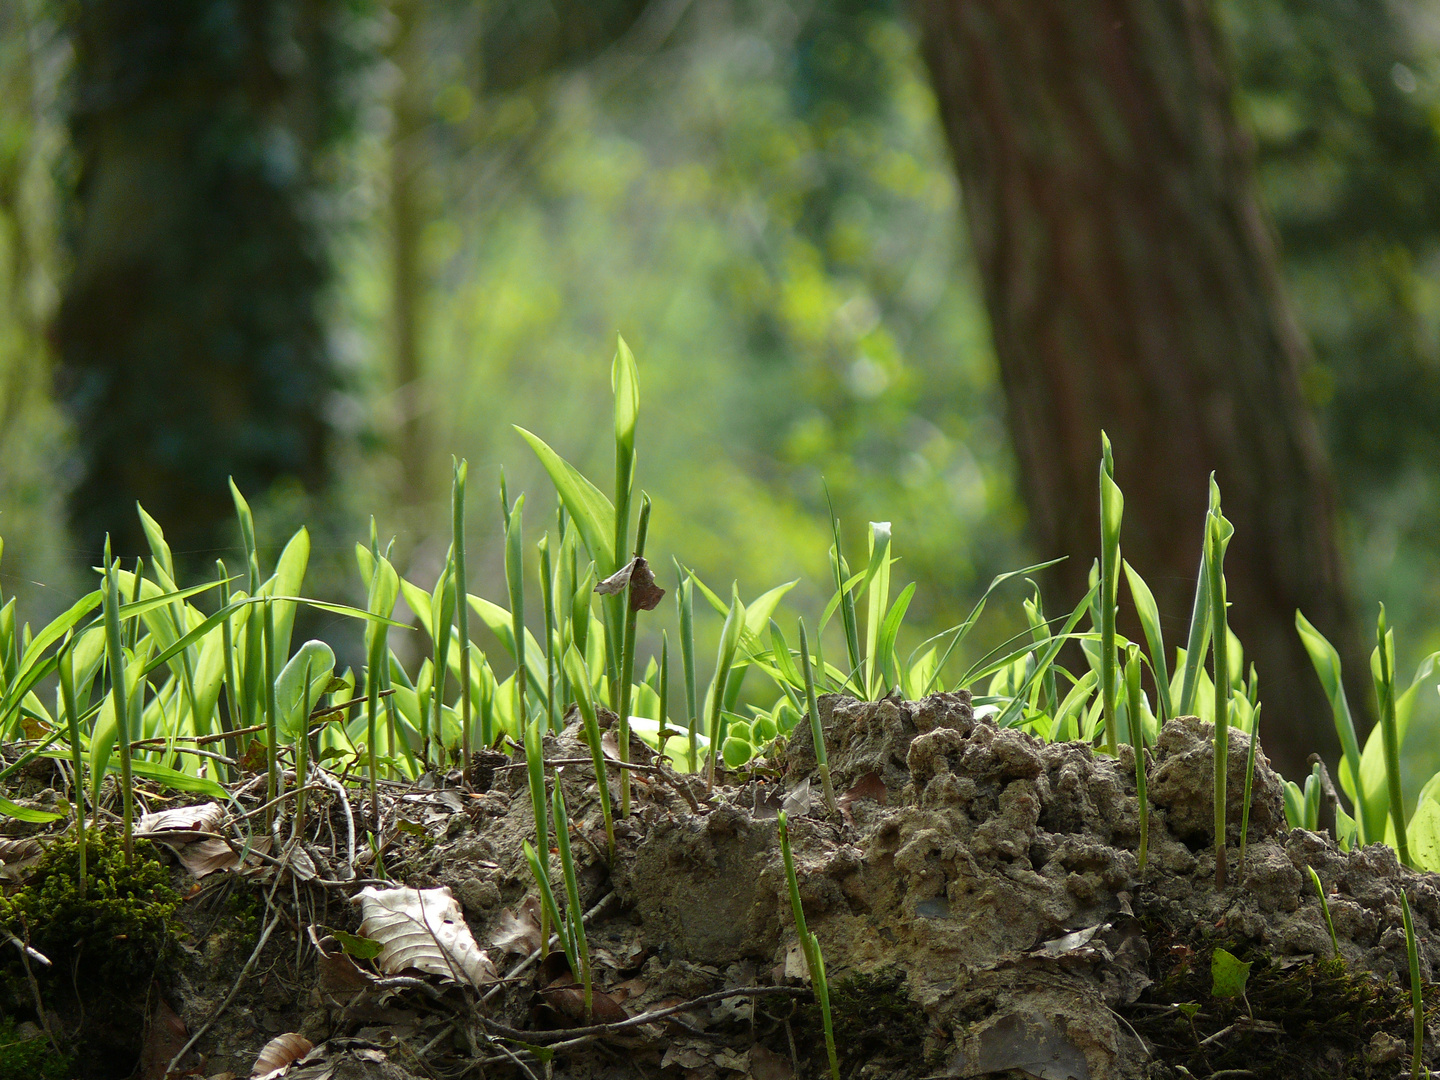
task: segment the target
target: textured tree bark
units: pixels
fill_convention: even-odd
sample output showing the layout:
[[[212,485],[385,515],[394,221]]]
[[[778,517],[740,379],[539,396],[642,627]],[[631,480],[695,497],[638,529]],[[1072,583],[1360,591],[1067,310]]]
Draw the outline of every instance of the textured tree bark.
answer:
[[[983,283],[1034,537],[1045,555],[1070,554],[1060,573],[1067,596],[1079,595],[1098,544],[1097,464],[1102,426],[1114,442],[1117,478],[1127,497],[1122,549],[1157,594],[1170,646],[1182,644],[1198,567],[1208,476],[1214,469],[1236,534],[1226,561],[1232,625],[1263,679],[1262,745],[1279,769],[1298,780],[1312,750],[1334,763],[1340,751],[1327,704],[1293,625],[1298,607],[1341,649],[1353,710],[1369,713],[1368,657],[1348,611],[1327,460],[1297,381],[1308,348],[1281,290],[1274,247],[1255,194],[1247,146],[1231,114],[1229,85],[1209,9],[1200,0],[919,0],[915,6],[947,136],[955,158]]]

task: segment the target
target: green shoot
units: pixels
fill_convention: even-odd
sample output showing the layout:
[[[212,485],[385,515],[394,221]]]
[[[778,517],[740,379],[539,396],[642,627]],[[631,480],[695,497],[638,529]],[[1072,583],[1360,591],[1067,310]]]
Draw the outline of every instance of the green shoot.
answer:
[[[1099,478],[1101,534],[1101,551],[1098,600],[1100,617],[1100,679],[1105,724],[1106,750],[1113,757],[1117,752],[1117,680],[1116,617],[1118,601],[1118,575],[1120,560],[1120,535],[1123,510],[1123,496],[1115,482],[1111,445],[1106,434],[1101,431],[1102,457]]]
[[[236,675],[232,620],[227,614],[221,624],[222,653],[224,660],[223,676],[227,707],[221,718],[222,728],[228,733],[243,725],[239,712],[238,687]],[[216,560],[216,567],[219,585],[219,604],[221,612],[228,609],[231,602],[228,573],[223,560]],[[225,741],[227,756],[238,762],[240,757],[240,739],[232,736]]]
[[[634,357],[623,338],[617,337],[617,348],[611,367],[611,387],[614,400],[614,425],[615,447],[613,541],[612,558],[609,564],[599,568],[602,577],[608,577],[623,567],[628,549],[630,507],[635,477],[635,438],[639,407],[638,369]],[[617,705],[622,658],[620,651],[623,632],[625,599],[620,595],[610,595],[603,602],[606,631],[606,672],[610,689],[610,705]]]
[[[463,776],[468,784],[472,773],[472,710],[466,563],[465,556],[465,493],[469,462],[461,460],[453,464],[452,491],[452,541],[460,670],[461,744]],[[523,637],[516,639],[522,643],[517,652],[523,653]]]
[[[823,731],[818,711],[817,697],[815,692],[814,673],[811,661],[805,624],[802,618],[799,622],[799,639],[801,658],[801,667],[805,684],[806,702],[817,765],[827,806],[833,815],[839,813],[833,789]]]
[[[617,737],[619,758],[622,764],[620,780],[621,805],[620,817],[628,817],[630,810],[630,775],[624,765],[629,763],[629,744],[631,696],[635,662],[635,643],[638,611],[633,574],[624,591],[624,624],[620,676],[616,694],[618,725]],[[634,556],[636,560],[643,558],[651,509],[651,499],[642,492],[638,518]]]
[[[542,910],[554,924],[555,930],[572,971],[579,970],[580,964],[573,942],[558,908],[547,870],[548,852],[542,858],[527,839],[522,841],[522,848],[541,895]],[[542,944],[542,953],[548,954],[548,934]]]
[[[778,830],[792,910],[797,932],[821,1011],[828,1062],[832,1080],[839,1080],[840,1075],[834,1037],[832,1016],[823,959],[817,936],[809,931],[804,914],[789,839],[787,816],[782,810],[778,816]]]
[[[1127,648],[1125,674],[1129,736],[1133,754],[1139,811],[1140,837],[1138,856],[1138,867],[1142,876],[1146,868],[1148,849],[1148,800],[1144,745],[1144,725],[1142,719],[1141,669],[1140,651],[1138,645],[1131,643]]]
[[[1176,703],[1176,715],[1194,715],[1199,676],[1203,668],[1203,662],[1211,631],[1210,580],[1208,561],[1208,543],[1202,543],[1202,556],[1196,588],[1182,674],[1180,698]],[[1212,478],[1210,492],[1209,511],[1219,512],[1219,491]]]
[[[87,840],[85,814],[84,773],[80,734],[80,715],[75,692],[73,637],[68,634],[58,656],[60,695],[68,730],[72,759],[76,813],[78,861],[78,884],[81,895],[85,895],[87,870]]]
[[[263,603],[264,651],[265,717],[267,780],[267,790],[266,830],[269,835],[275,819],[275,802],[281,793],[281,781],[277,758],[278,740],[278,721],[275,691],[274,649],[275,627],[273,603],[268,600]]]
[[[104,570],[103,607],[107,654],[111,680],[111,691],[121,772],[122,821],[124,858],[127,865],[133,861],[133,787],[131,771],[131,737],[130,714],[119,614],[120,598],[115,562],[112,557],[109,537],[107,533],[104,549]],[[137,684],[137,696],[141,687]]]
[[[1259,725],[1261,706],[1257,701],[1253,708],[1249,747],[1247,755],[1244,795],[1241,824],[1239,858],[1240,872],[1243,878],[1248,838],[1248,822],[1252,803],[1254,771],[1259,744]]]
[[[866,631],[863,680],[866,699],[877,699],[885,692],[880,667],[883,657],[877,656],[881,622],[884,618],[889,602],[892,530],[890,522],[871,522],[869,564],[864,580],[866,604]]]
[[[1362,757],[1352,716],[1341,676],[1341,664],[1338,651],[1297,609],[1296,627],[1331,705],[1334,724],[1341,743],[1345,765],[1349,773],[1349,790],[1354,801],[1357,823],[1362,841],[1367,842],[1384,839],[1383,821],[1377,821],[1364,795],[1365,790],[1361,777]]]
[[[675,566],[678,578],[676,594],[679,617],[681,656],[685,687],[685,697],[688,734],[688,766],[691,773],[698,772],[698,735],[699,716],[697,695],[693,614],[693,582],[676,561]]]
[[[1381,603],[1377,626],[1377,646],[1372,664],[1382,732],[1389,800],[1389,812],[1395,836],[1395,848],[1402,864],[1413,867],[1407,838],[1399,758],[1399,740],[1396,713],[1394,667],[1395,660],[1394,633],[1388,629],[1385,608]]]
[[[850,665],[851,678],[859,678],[862,663],[854,599],[852,589],[848,582],[849,569],[843,555],[840,525],[832,506],[830,511],[833,540],[830,556],[833,574],[836,584],[836,596],[839,606]],[[860,697],[865,697],[864,687],[860,687]],[[822,620],[821,633],[825,629]]]
[[[555,602],[554,574],[549,546],[549,534],[545,533],[537,544],[539,560],[545,635],[546,685],[546,718],[548,730],[558,730],[556,670],[555,660],[559,639]],[[484,734],[486,746],[490,745],[491,734],[487,729]]]
[[[1422,988],[1417,946],[1412,916],[1407,894],[1402,888],[1400,894],[1411,985],[1412,1011],[1413,1015],[1412,1080],[1418,1080],[1421,1075],[1425,1030]]]
[[[581,715],[584,734],[590,748],[607,841],[607,856],[613,864],[616,851],[616,844],[606,765],[588,668],[583,657],[572,644],[565,654],[564,664],[576,698],[576,703]]]
[[[538,851],[549,853],[549,837],[543,754],[543,745],[539,719],[524,725],[524,746],[528,780],[536,833],[536,846]],[[542,960],[548,953],[549,923],[549,910],[542,905],[541,918],[541,944],[540,949]]]
[[[1170,680],[1158,605],[1149,587],[1129,563],[1121,561],[1149,650],[1151,667],[1155,682],[1156,694],[1157,720],[1162,725],[1173,716],[1170,687]]]
[[[724,703],[729,676],[744,625],[744,607],[739,598],[738,583],[733,583],[732,588],[732,600],[722,630],[718,648],[716,669],[708,700],[710,717],[708,730],[710,745],[707,766],[707,792],[713,791],[717,762],[723,741],[721,728]]]
[[[1322,915],[1332,943],[1333,958],[1337,960],[1342,959],[1336,932],[1324,888],[1318,874],[1313,867],[1306,866],[1307,870],[1314,886],[1321,906]]]
[[[1228,631],[1223,564],[1225,552],[1234,529],[1216,508],[1208,512],[1206,538],[1206,564],[1208,568],[1211,616],[1214,699],[1214,794],[1216,879],[1217,889],[1226,887],[1226,844],[1229,723],[1231,686],[1228,662]]]
[[[552,798],[556,842],[560,856],[567,900],[566,920],[575,955],[579,962],[579,970],[575,972],[583,986],[585,1021],[589,1024],[593,1011],[592,982],[588,944],[583,923],[583,914],[578,885],[578,874],[569,839],[569,822],[561,784],[557,782],[554,786]]]
[[[523,532],[523,512],[525,495],[516,498],[513,508],[507,509],[505,520],[505,573],[511,616],[516,666],[514,679],[515,693],[515,715],[517,723],[524,724],[527,715],[526,698],[528,674],[524,617]]]

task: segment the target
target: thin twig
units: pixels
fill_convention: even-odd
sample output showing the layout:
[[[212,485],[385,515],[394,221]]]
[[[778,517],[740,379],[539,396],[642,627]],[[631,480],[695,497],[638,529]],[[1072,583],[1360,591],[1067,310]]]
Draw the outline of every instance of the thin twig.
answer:
[[[537,1045],[549,1044],[551,1050],[565,1049],[591,1041],[602,1036],[640,1026],[683,1012],[691,1011],[703,1005],[736,997],[752,997],[779,996],[796,998],[812,996],[813,991],[807,987],[770,986],[766,987],[738,987],[713,992],[674,1006],[641,1014],[622,1021],[584,1027],[546,1031],[528,1031],[515,1029],[481,1016],[482,1023],[494,1033],[502,1037]]]

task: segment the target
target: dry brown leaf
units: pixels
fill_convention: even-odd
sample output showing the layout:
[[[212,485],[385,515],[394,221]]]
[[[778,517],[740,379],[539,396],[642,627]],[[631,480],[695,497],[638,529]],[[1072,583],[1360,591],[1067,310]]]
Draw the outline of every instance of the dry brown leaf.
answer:
[[[33,867],[38,864],[43,854],[43,847],[37,839],[30,837],[17,839],[0,838],[0,881],[22,881]]]
[[[887,804],[888,792],[884,783],[878,773],[872,771],[863,776],[837,799],[838,808],[847,824],[854,825],[854,820],[850,808],[859,799],[870,799],[882,805]]]
[[[585,1016],[583,987],[568,973],[556,979],[540,991],[543,1000],[562,1015],[578,1024],[590,1023],[601,1024],[620,1022],[629,1018],[629,1014],[612,996],[592,985],[592,1011],[590,1019]]]
[[[239,865],[239,857],[225,840],[213,837],[198,840],[175,847],[176,856],[188,872],[195,878],[201,878],[211,873],[233,869]]]
[[[226,813],[223,805],[218,802],[209,802],[143,814],[134,828],[134,835],[160,841],[178,840],[183,843],[199,838],[185,836],[186,833],[215,833],[223,821]]]
[[[623,567],[594,587],[596,593],[604,595],[616,595],[629,587],[629,605],[632,610],[653,610],[665,594],[665,590],[659,587],[645,557],[637,556]]]
[[[379,889],[371,886],[364,889],[355,899],[362,907],[360,934],[381,943],[381,951],[375,962],[385,974],[395,974],[411,968],[480,986],[493,982],[498,977],[486,953],[479,949],[449,888],[443,887],[421,890],[402,887]]]
[[[761,1046],[757,1045],[750,1048],[748,1076],[753,1080],[793,1080],[794,1075],[791,1060],[787,1057]]]
[[[321,938],[315,925],[310,925],[307,932],[318,953],[316,968],[316,990],[323,1004],[343,1006],[349,1005],[369,987],[373,978],[355,964],[353,959],[342,950],[334,937],[327,935]]]
[[[541,935],[538,900],[533,896],[528,896],[518,912],[509,908],[504,909],[500,912],[490,936],[490,945],[505,952],[526,955],[538,949],[541,943]]]
[[[164,998],[157,995],[154,999],[155,1004],[147,1020],[141,1054],[140,1071],[141,1080],[163,1080],[169,1063],[184,1046],[188,1038],[188,1030],[182,1019],[177,1015]]]
[[[251,1070],[251,1077],[268,1079],[281,1076],[290,1064],[302,1058],[314,1048],[310,1040],[297,1033],[289,1032],[277,1036],[268,1042],[260,1052]]]

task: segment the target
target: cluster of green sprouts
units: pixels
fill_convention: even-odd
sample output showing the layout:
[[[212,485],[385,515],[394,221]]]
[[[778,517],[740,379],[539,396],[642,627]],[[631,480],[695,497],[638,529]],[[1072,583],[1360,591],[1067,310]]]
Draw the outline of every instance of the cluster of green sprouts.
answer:
[[[682,772],[702,773],[711,788],[726,770],[747,770],[808,715],[827,805],[835,806],[816,693],[919,698],[939,689],[969,688],[979,713],[1047,740],[1084,740],[1114,755],[1128,745],[1139,797],[1142,871],[1148,854],[1145,750],[1172,716],[1195,715],[1214,724],[1216,877],[1225,884],[1229,729],[1251,735],[1239,858],[1243,861],[1260,702],[1256,674],[1228,625],[1223,558],[1232,533],[1212,478],[1193,608],[1186,643],[1168,653],[1154,596],[1120,549],[1124,505],[1108,440],[1102,436],[1100,475],[1101,545],[1089,592],[1067,613],[1048,617],[1033,577],[1047,562],[997,577],[962,622],[903,653],[899,644],[915,584],[892,596],[893,540],[889,523],[870,523],[863,568],[851,567],[836,519],[828,559],[834,589],[813,634],[797,619],[794,649],[776,615],[793,581],[744,602],[735,584],[726,599],[672,559],[681,674],[672,704],[668,633],[642,669],[637,653],[640,626],[663,597],[645,553],[651,502],[636,486],[640,385],[636,361],[622,340],[610,369],[614,404],[614,482],[608,495],[529,430],[515,429],[536,455],[558,495],[551,529],[527,548],[524,494],[512,499],[500,476],[506,593],[503,604],[469,592],[465,543],[468,467],[458,461],[452,479],[452,543],[437,581],[428,589],[399,575],[375,525],[355,553],[365,605],[356,607],[303,597],[310,538],[302,528],[264,568],[249,506],[233,489],[245,561],[238,574],[219,561],[212,580],[182,586],[161,527],[140,509],[150,554],[126,567],[107,550],[96,588],[39,631],[18,622],[13,599],[0,607],[0,738],[25,745],[0,781],[37,755],[60,759],[73,771],[78,804],[97,803],[105,776],[117,775],[127,845],[137,781],[225,800],[245,761],[264,760],[267,829],[287,816],[301,829],[312,772],[321,766],[369,789],[372,823],[379,821],[377,785],[458,763],[468,772],[474,750],[512,742],[531,759],[537,858],[548,869],[548,815],[563,853],[568,845],[563,797],[546,798],[539,739],[561,729],[573,701],[599,777],[610,769],[599,742],[603,712],[616,715],[618,801],[599,783],[610,855],[614,849],[614,817],[629,815],[632,732]],[[1437,656],[1427,657],[1407,689],[1397,693],[1394,641],[1382,608],[1372,666],[1381,721],[1361,752],[1342,685],[1338,654],[1298,612],[1296,623],[1332,704],[1344,752],[1339,780],[1353,810],[1338,809],[1340,843],[1391,842],[1407,866],[1440,871],[1440,774],[1430,780],[1407,818],[1399,786],[1398,755],[1419,687],[1432,683]],[[948,671],[996,588],[1015,578],[1027,581],[1026,629],[957,673]],[[365,666],[343,671],[326,643],[290,641],[301,605],[364,621]],[[542,908],[579,973],[585,972],[584,936],[567,874],[564,916],[552,891]],[[1286,785],[1291,825],[1317,824],[1322,780]],[[707,604],[720,624],[709,685],[699,684],[696,627]],[[43,812],[0,799],[0,812],[34,821],[71,814],[83,838],[84,805]],[[1126,641],[1115,625],[1123,576],[1145,640]],[[420,630],[430,646],[417,668],[406,670],[391,640]],[[1078,642],[1085,666],[1072,672],[1058,661],[1068,642]],[[402,599],[411,618],[395,618]]]

